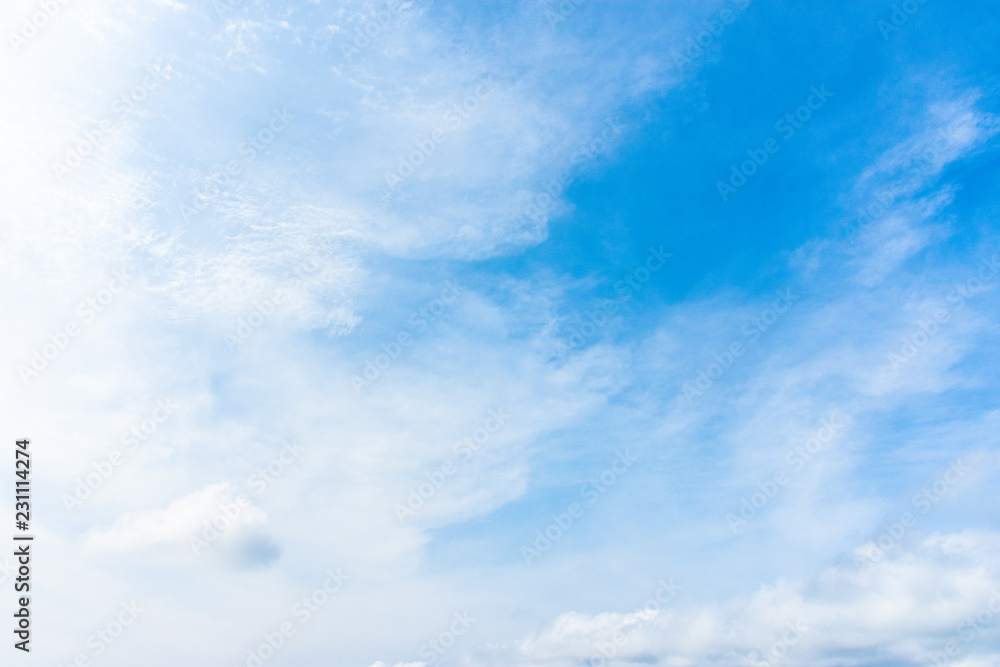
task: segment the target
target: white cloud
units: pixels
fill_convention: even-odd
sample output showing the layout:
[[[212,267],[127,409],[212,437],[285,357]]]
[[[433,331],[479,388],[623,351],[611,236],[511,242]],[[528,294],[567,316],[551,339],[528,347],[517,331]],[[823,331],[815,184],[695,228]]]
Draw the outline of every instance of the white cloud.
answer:
[[[615,439],[669,444],[672,452],[700,440],[690,434],[716,417],[708,412],[680,416],[657,392],[670,391],[690,352],[754,310],[715,301],[676,311],[645,346],[601,341],[556,364],[550,358],[568,280],[502,285],[517,297],[503,304],[472,286],[458,306],[359,398],[348,381],[381,341],[371,338],[372,314],[405,303],[411,279],[395,274],[398,258],[478,259],[541,241],[549,218],[569,208],[561,192],[536,224],[518,222],[530,197],[566,170],[568,181],[613,161],[629,125],[592,159],[574,160],[616,112],[670,89],[676,78],[654,57],[673,36],[608,23],[596,38],[589,22],[551,27],[531,2],[499,41],[490,23],[462,43],[414,6],[359,58],[344,62],[340,49],[371,6],[346,2],[331,12],[342,29],[330,30],[298,10],[267,23],[254,15],[219,21],[212,10],[161,0],[170,12],[139,19],[125,2],[68,12],[0,75],[5,90],[17,91],[0,104],[8,158],[0,161],[6,216],[0,259],[18,288],[5,291],[8,319],[0,343],[23,361],[116,271],[126,267],[137,279],[28,389],[9,378],[2,390],[8,432],[29,431],[44,444],[46,481],[65,491],[149,412],[151,397],[180,396],[179,415],[96,492],[81,513],[67,517],[54,499],[52,557],[75,564],[73,584],[97,596],[112,581],[123,595],[139,588],[160,614],[137,649],[150,664],[189,664],[192,650],[222,664],[313,586],[312,573],[343,564],[359,592],[325,611],[315,633],[337,639],[356,664],[371,664],[373,646],[403,657],[462,601],[468,583],[428,570],[428,546],[438,531],[485,519],[569,471],[537,456],[560,437],[571,440],[573,458],[603,451]],[[904,624],[935,630],[892,582],[918,587],[927,577],[950,608],[968,608],[974,576],[951,562],[934,571],[932,546],[881,565],[871,594],[845,571],[829,575],[850,599],[816,583],[778,582],[728,604],[657,613],[567,614],[523,644],[521,659],[548,662],[591,657],[594,643],[622,628],[630,637],[621,654],[638,659],[726,661],[727,652],[765,651],[789,618],[802,614],[821,650],[841,651],[833,626],[866,648],[884,640],[905,653]],[[831,407],[823,384],[842,377],[881,386],[872,395],[953,385],[935,366],[924,381],[877,382],[864,373],[884,350],[879,339],[849,348],[837,322],[866,330],[893,294],[881,291],[867,301],[844,300],[803,317],[742,376],[716,395],[740,415],[725,435],[743,442],[736,459],[763,466]],[[918,199],[909,181],[891,215],[864,238],[875,249],[854,266],[866,286],[885,285],[897,267],[948,231],[934,222],[955,193],[947,188]],[[222,568],[201,569],[186,544],[272,455],[273,444],[291,432],[307,453],[236,519],[234,532],[209,549],[227,554]],[[283,102],[296,110],[296,123],[191,225],[181,224],[178,205]],[[832,541],[875,509],[855,496],[827,505],[818,491],[853,469],[856,441],[808,480],[786,531],[814,536],[818,516],[833,519],[816,541]],[[430,501],[418,520],[401,527],[392,506],[453,452],[453,443],[477,427],[491,405],[509,410],[512,421]],[[51,168],[145,73],[144,63],[169,63],[170,77],[138,112],[122,119],[91,161],[59,180]],[[385,173],[434,130],[482,73],[495,73],[499,85],[384,206]],[[934,109],[934,129],[955,119],[954,145],[932,163],[932,175],[982,146],[995,131],[992,118],[964,101]],[[233,352],[221,337],[276,288],[286,297],[249,344]],[[484,605],[525,605],[542,588],[508,571],[484,585]],[[858,183],[863,196],[905,168],[905,155],[935,138],[932,130],[886,154]],[[618,419],[614,432],[591,433],[578,426],[603,409]],[[826,330],[839,339],[814,361],[802,362],[803,350]],[[268,565],[280,551],[280,566],[255,570],[252,584],[233,556]],[[330,654],[320,639],[303,637],[302,660]],[[369,620],[390,615],[392,636]],[[686,316],[703,322],[702,332],[682,328]],[[178,627],[192,633],[190,645],[177,643]],[[88,599],[73,589],[74,608]],[[93,628],[73,626],[83,640]]]
[[[945,97],[929,105],[926,117],[920,120],[922,127],[879,157],[858,179],[849,209],[856,212],[850,230],[859,233],[852,263],[863,286],[871,288],[935,241],[948,238],[950,221],[941,214],[955,198],[956,187],[938,183],[946,168],[981,152],[1000,131],[1000,118],[976,107],[981,93],[973,90]]]
[[[991,645],[1000,632],[1000,533],[961,533],[927,537],[915,550],[901,553],[860,574],[851,566],[831,567],[812,580],[796,582],[782,580],[760,588],[755,594],[708,606],[680,606],[676,609],[591,615],[568,612],[553,621],[544,631],[524,641],[510,659],[515,665],[569,665],[591,660],[596,664],[624,665],[642,662],[669,665],[753,665],[768,662],[790,665],[872,664],[877,661],[894,661],[898,664],[924,664],[953,639],[960,645],[960,658],[969,664],[1000,658]],[[962,632],[963,621],[983,611],[983,620],[974,636]],[[611,660],[602,662],[602,647]]]
[[[228,483],[216,483],[173,501],[165,509],[126,513],[106,529],[95,528],[87,533],[83,540],[84,547],[92,551],[130,551],[155,546],[187,544],[189,537],[201,537],[201,532],[215,521],[216,534],[227,536],[240,532],[242,528],[263,525],[267,520],[267,515],[257,507],[239,502],[237,495]]]

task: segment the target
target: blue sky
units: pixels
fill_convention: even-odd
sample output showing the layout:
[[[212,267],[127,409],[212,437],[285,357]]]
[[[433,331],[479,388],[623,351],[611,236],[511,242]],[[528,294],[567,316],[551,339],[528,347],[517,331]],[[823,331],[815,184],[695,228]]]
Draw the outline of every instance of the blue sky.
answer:
[[[37,522],[36,651],[10,664],[207,665],[550,667],[649,665],[993,665],[1000,657],[1000,529],[997,512],[998,154],[1000,123],[997,23],[987,2],[793,4],[781,2],[293,2],[149,0],[92,4],[16,2],[3,9],[4,222],[4,433],[33,439]],[[112,643],[101,639],[126,603],[143,609]]]

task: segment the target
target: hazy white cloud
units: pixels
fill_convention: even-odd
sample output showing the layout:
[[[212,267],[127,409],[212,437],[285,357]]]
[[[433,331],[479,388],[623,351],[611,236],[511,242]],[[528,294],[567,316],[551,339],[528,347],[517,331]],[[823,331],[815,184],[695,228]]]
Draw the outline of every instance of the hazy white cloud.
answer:
[[[556,619],[539,634],[524,641],[505,663],[518,665],[625,664],[648,662],[667,665],[866,664],[881,660],[910,664],[926,664],[952,640],[961,648],[955,658],[967,661],[996,660],[996,653],[983,654],[989,644],[983,640],[1000,635],[1000,571],[997,567],[1000,536],[992,533],[962,533],[927,537],[914,549],[889,558],[860,573],[851,565],[829,568],[810,581],[776,581],[749,595],[712,606],[678,605],[677,609],[657,609],[589,615],[569,612]]]
[[[621,341],[617,334],[649,324],[625,307],[582,347],[559,359],[553,352],[581,311],[573,292],[599,280],[547,275],[462,282],[472,263],[543,242],[551,219],[573,210],[566,187],[614,162],[645,120],[633,112],[681,82],[664,54],[704,7],[683,6],[684,22],[643,22],[643,2],[621,23],[582,20],[592,3],[553,27],[544,13],[557,4],[521,3],[498,29],[492,17],[458,32],[432,4],[406,3],[357,54],[347,49],[383,4],[352,2],[273,7],[243,2],[219,17],[214,6],[159,0],[149,3],[70,4],[21,51],[2,53],[0,131],[8,150],[0,165],[4,209],[0,261],[13,285],[0,296],[11,325],[0,330],[0,344],[22,365],[70,322],[86,325],[29,384],[12,373],[0,387],[6,429],[38,439],[52,564],[73,564],[45,593],[52,609],[85,607],[94,596],[144,597],[152,620],[119,655],[157,665],[236,661],[323,580],[318,573],[342,566],[352,582],[287,648],[290,665],[328,658],[333,636],[347,665],[426,667],[406,660],[473,596],[498,624],[482,623],[441,664],[575,665],[622,632],[615,660],[656,664],[742,664],[779,642],[789,622],[809,628],[785,658],[789,664],[844,664],[863,651],[883,651],[887,659],[921,661],[997,584],[995,535],[973,532],[932,537],[861,574],[835,567],[812,579],[779,580],[720,604],[694,592],[662,610],[568,611],[554,619],[526,606],[560,604],[544,577],[584,566],[576,540],[615,547],[607,536],[640,520],[620,506],[674,512],[671,526],[704,521],[657,554],[682,554],[709,570],[726,560],[703,547],[730,538],[724,514],[832,414],[845,429],[749,530],[747,558],[765,570],[787,538],[815,562],[883,517],[886,501],[857,488],[869,442],[886,437],[877,422],[904,397],[981,382],[954,370],[993,329],[991,292],[984,290],[899,374],[885,356],[947,297],[957,268],[917,293],[896,281],[908,261],[946,236],[958,187],[938,182],[947,168],[985,148],[999,127],[971,92],[931,105],[925,124],[860,175],[852,201],[867,202],[895,182],[885,210],[848,245],[819,240],[796,254],[798,302],[693,406],[681,390],[772,300],[725,292],[656,306],[649,332]],[[627,443],[649,456],[633,487],[623,485],[534,571],[520,572],[503,559],[536,529],[522,503],[577,490],[608,451]],[[71,514],[60,502],[166,396],[177,398],[178,410]],[[942,441],[977,454],[982,474],[966,486],[975,498],[988,495],[995,416],[957,425]],[[439,570],[465,554],[433,552],[447,533],[458,553],[485,521],[508,531],[479,575]],[[89,619],[45,618],[47,633],[67,636],[42,651],[46,660],[66,662],[93,631]],[[439,318],[417,332],[409,320],[453,273],[461,277],[462,296]],[[416,339],[361,392],[350,381],[402,331]],[[293,436],[305,450],[261,489],[249,482]],[[288,107],[296,117],[250,159],[243,143],[264,130],[274,109]],[[78,310],[122,270],[133,278],[91,321]],[[404,523],[395,509],[450,462],[456,466]],[[470,456],[457,447],[499,409],[510,417]],[[190,547],[221,514],[231,523],[201,554]],[[211,194],[205,187],[232,160],[240,173]],[[73,151],[90,153],[67,174],[55,174],[52,166]],[[17,23],[32,2],[3,9],[4,25]],[[507,644],[502,662],[489,663],[481,647]],[[254,502],[231,518],[225,513],[242,493]],[[163,80],[134,97],[151,69]],[[206,207],[186,220],[180,208],[196,200]],[[955,664],[978,664],[972,644]],[[925,169],[913,173],[913,158],[929,151]],[[626,557],[615,568],[644,570]],[[135,108],[116,111],[123,95]]]
[[[84,546],[91,550],[128,551],[154,546],[186,544],[191,537],[214,541],[216,535],[226,536],[239,532],[241,527],[263,525],[267,520],[266,514],[237,495],[226,482],[211,485],[171,502],[166,508],[125,514],[106,530],[98,528],[88,532],[83,541]],[[213,536],[205,538],[203,532]]]

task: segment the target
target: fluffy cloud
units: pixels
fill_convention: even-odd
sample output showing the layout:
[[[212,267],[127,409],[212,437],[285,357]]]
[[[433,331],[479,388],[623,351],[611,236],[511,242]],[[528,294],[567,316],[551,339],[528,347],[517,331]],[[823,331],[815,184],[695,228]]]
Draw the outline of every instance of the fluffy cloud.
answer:
[[[849,565],[829,568],[812,580],[796,582],[782,580],[762,587],[755,594],[716,605],[699,607],[680,603],[677,609],[641,609],[631,613],[565,614],[554,620],[544,631],[524,641],[508,658],[517,665],[625,665],[639,662],[666,665],[764,665],[925,664],[939,659],[949,649],[948,664],[986,664],[1000,655],[990,650],[990,643],[1000,632],[1000,533],[961,533],[929,536],[915,550],[899,553],[862,572]]]

